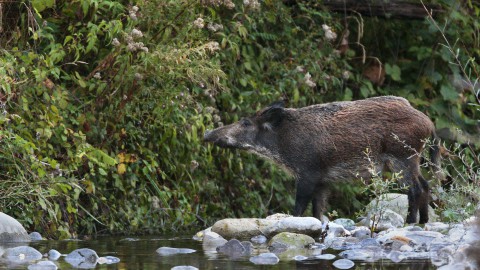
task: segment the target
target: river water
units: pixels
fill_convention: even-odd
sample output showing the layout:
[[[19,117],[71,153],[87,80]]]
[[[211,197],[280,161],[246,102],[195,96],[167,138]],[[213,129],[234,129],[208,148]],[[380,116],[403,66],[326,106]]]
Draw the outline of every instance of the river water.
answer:
[[[280,261],[277,265],[267,266],[255,265],[249,261],[248,256],[233,260],[226,256],[213,252],[203,251],[201,243],[192,239],[188,236],[158,236],[136,237],[108,237],[104,236],[91,240],[65,240],[59,241],[47,240],[30,243],[30,246],[35,248],[42,253],[46,253],[51,249],[55,249],[63,254],[67,254],[76,249],[83,248],[89,248],[95,250],[99,256],[114,256],[120,259],[119,263],[108,265],[97,264],[95,269],[143,269],[147,270],[154,269],[170,269],[175,266],[184,265],[190,265],[202,269],[302,269],[306,270],[315,269],[337,269],[332,266],[333,261],[318,260],[296,261]],[[356,262],[356,266],[350,269],[390,269],[419,270],[436,269],[429,261],[420,261],[396,263],[389,261],[378,261],[374,263]],[[161,256],[155,251],[162,246],[195,249],[196,252],[189,254],[182,254],[167,256]],[[0,269],[27,269],[29,265],[10,265],[0,261]],[[61,257],[56,263],[59,269],[75,269]]]

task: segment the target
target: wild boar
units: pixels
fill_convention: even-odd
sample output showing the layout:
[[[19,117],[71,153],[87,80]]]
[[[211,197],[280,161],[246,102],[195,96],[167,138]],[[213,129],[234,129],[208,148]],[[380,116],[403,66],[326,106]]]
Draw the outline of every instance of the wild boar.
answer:
[[[254,116],[243,118],[235,123],[204,132],[204,141],[226,148],[236,148],[249,151],[272,160],[288,170],[296,179],[296,195],[293,215],[301,216],[311,200],[313,204],[313,216],[320,219],[327,206],[327,201],[329,194],[329,186],[339,181],[348,181],[360,177],[367,179],[372,176],[368,168],[374,163],[377,171],[401,172],[401,181],[408,189],[409,208],[406,223],[416,223],[418,211],[420,215],[419,223],[428,223],[429,186],[427,181],[422,176],[420,170],[420,155],[428,138],[435,138],[434,125],[426,115],[412,107],[406,99],[393,96],[384,96],[355,101],[337,102],[314,105],[302,108],[285,108],[283,102],[277,102],[259,111]],[[432,163],[437,163],[439,153],[437,144],[431,148]],[[365,154],[368,148],[370,162]]]

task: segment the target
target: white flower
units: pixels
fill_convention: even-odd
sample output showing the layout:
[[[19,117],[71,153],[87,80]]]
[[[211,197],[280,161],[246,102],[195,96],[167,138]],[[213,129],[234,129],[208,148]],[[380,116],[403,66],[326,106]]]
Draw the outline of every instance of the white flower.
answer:
[[[349,71],[345,71],[342,73],[342,77],[346,80],[348,80],[350,77],[350,72]]]
[[[311,80],[311,75],[308,71],[305,75],[304,80],[305,84],[310,87],[312,88],[316,86],[316,83]]]
[[[260,2],[259,4],[258,0],[244,0],[243,3],[245,6],[245,7],[255,10],[259,10],[260,8]]]
[[[97,73],[95,73],[93,77],[96,79],[101,79],[101,75],[98,71]]]
[[[337,34],[331,30],[331,27],[325,24],[323,24],[322,27],[325,33],[325,38],[328,40],[335,40],[337,38]]]
[[[137,12],[138,12],[139,9],[138,6],[133,6],[132,9],[132,11]]]
[[[143,33],[139,30],[137,29],[133,29],[131,32],[131,36],[134,38],[138,38],[143,37]]]
[[[218,50],[220,50],[220,46],[218,42],[212,41],[214,42],[210,42],[205,45],[205,48],[209,51],[213,53],[214,52]]]
[[[199,17],[199,18],[196,19],[193,23],[194,26],[200,29],[204,28],[204,21],[203,19]]]
[[[116,47],[120,45],[120,43],[117,38],[114,38],[112,41],[112,45]]]
[[[304,67],[305,66],[297,66],[295,70],[298,72],[302,73],[305,72]]]
[[[139,73],[135,73],[134,76],[136,80],[142,80],[143,79],[143,75]]]
[[[224,28],[222,24],[210,23],[207,25],[207,29],[213,32],[216,32],[220,30],[224,30],[222,29]]]

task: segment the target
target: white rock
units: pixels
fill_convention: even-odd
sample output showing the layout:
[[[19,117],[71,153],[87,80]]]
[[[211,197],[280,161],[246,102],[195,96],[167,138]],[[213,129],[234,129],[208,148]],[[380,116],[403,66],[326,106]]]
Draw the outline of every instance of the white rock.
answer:
[[[323,254],[315,256],[315,258],[325,260],[331,260],[336,258],[336,256],[332,254]]]
[[[265,228],[263,232],[268,238],[279,233],[284,232],[288,232],[308,235],[314,237],[319,237],[322,231],[322,223],[318,219],[311,217],[287,217],[277,221],[273,224]]]
[[[279,262],[279,258],[273,253],[263,253],[259,255],[252,257],[249,259],[250,261],[251,262],[258,265],[273,265],[278,263]]]
[[[254,236],[261,234],[265,231],[266,228],[276,223],[278,221],[271,219],[245,218],[238,219],[223,219],[215,223],[212,227],[212,231],[219,234],[226,239],[249,239]]]
[[[356,265],[355,264],[353,261],[346,259],[339,259],[333,263],[333,267],[334,266],[339,269],[347,269],[351,268]]]
[[[165,247],[161,247],[156,250],[156,251],[159,255],[166,256],[174,255],[179,254],[187,254],[196,252],[196,250],[187,248],[179,248]]]

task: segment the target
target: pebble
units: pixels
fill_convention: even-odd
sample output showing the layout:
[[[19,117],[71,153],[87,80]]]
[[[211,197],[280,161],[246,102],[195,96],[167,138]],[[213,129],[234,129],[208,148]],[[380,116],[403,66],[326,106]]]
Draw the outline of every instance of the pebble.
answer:
[[[339,269],[347,269],[352,268],[355,264],[354,262],[348,259],[339,259],[333,263],[333,266]]]
[[[57,270],[58,268],[56,264],[54,262],[50,261],[40,261],[35,264],[30,265],[28,266],[28,270]]]
[[[279,262],[279,258],[273,253],[263,253],[259,255],[252,257],[249,259],[250,261],[251,262],[258,265],[274,265],[278,263]]]
[[[156,250],[156,251],[159,255],[166,256],[174,255],[179,254],[187,254],[196,252],[197,251],[192,249],[186,248],[179,248],[165,247],[161,247]]]
[[[315,256],[316,259],[329,260],[335,259],[336,257],[335,255],[331,254],[323,254]]]

